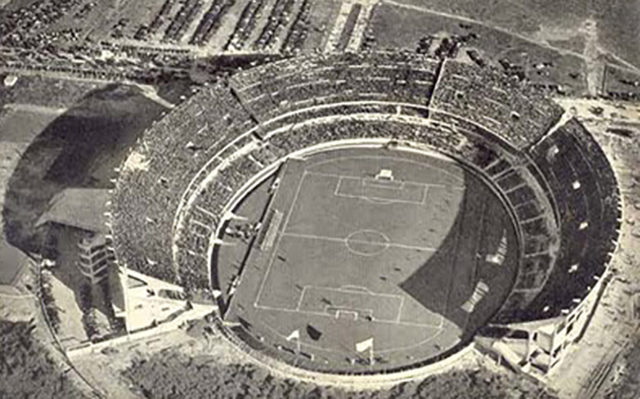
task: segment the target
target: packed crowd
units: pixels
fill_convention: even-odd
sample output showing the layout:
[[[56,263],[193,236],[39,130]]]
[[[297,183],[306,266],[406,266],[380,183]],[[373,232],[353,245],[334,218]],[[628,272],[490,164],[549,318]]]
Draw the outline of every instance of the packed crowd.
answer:
[[[595,283],[594,276],[601,276],[605,270],[616,246],[614,239],[620,226],[621,212],[619,206],[619,195],[615,177],[603,152],[593,138],[579,122],[572,119],[546,139],[533,150],[535,159],[550,186],[557,204],[561,220],[561,250],[552,277],[542,293],[532,305],[532,311],[541,311],[547,306],[551,307],[548,312],[556,313],[573,308],[576,304],[574,299],[585,297]]]
[[[206,148],[195,133],[191,136],[183,157],[174,149],[184,147],[185,137],[178,139],[171,132],[196,130],[203,122],[197,118],[202,114],[195,103],[184,107],[184,125],[174,127],[162,121],[154,127],[156,143],[145,139],[145,147],[149,153],[153,147],[153,158],[149,160],[149,169],[154,173],[130,171],[122,174],[116,196],[115,222],[119,260],[141,272],[171,281],[179,282],[188,288],[202,288],[208,282],[205,258],[211,234],[222,218],[223,207],[248,180],[262,169],[288,154],[313,145],[336,140],[362,138],[390,138],[395,140],[417,142],[462,156],[467,156],[461,150],[465,148],[464,137],[452,131],[420,124],[400,123],[390,124],[382,120],[343,119],[337,122],[299,124],[277,134],[273,134],[263,141],[249,133],[239,136],[217,137],[219,141]],[[212,173],[216,173],[216,178],[198,192],[193,203],[182,211],[182,229],[176,232],[175,238],[178,249],[178,271],[174,270],[170,248],[173,238],[171,234],[174,214],[166,209],[177,209],[180,201],[194,193],[193,186],[187,184],[194,174],[201,180]],[[131,228],[131,226],[145,226],[144,231]],[[203,163],[211,159],[207,166],[197,171]],[[203,133],[203,139],[216,136]],[[209,231],[201,227],[209,225]]]
[[[174,270],[171,253],[173,224],[176,209],[191,180],[205,163],[221,150],[234,151],[232,143],[243,132],[251,128],[251,122],[238,103],[222,88],[213,88],[203,91],[201,95],[191,99],[172,113],[172,117],[163,119],[152,127],[153,134],[146,134],[137,149],[148,164],[148,169],[129,169],[124,165],[117,187],[112,215],[113,228],[119,232],[114,239],[118,260],[139,271],[169,281],[177,281],[178,276]],[[212,162],[209,167],[213,168],[216,162]],[[205,167],[204,173],[211,171]]]
[[[483,142],[491,143],[492,147],[485,146],[485,152],[482,154],[484,158],[478,166],[483,169],[493,165],[498,157],[497,153],[490,149],[496,146],[501,148],[504,147],[504,141],[487,130],[482,125],[468,120],[465,115],[458,115],[449,113],[434,109],[429,109],[429,117],[433,120],[455,127],[460,130],[465,131],[467,135],[475,137],[481,138]]]
[[[393,53],[378,52],[363,54],[350,53],[332,54],[318,54],[272,62],[236,75],[232,79],[232,87],[241,92],[252,90],[248,96],[252,97],[266,91],[271,91],[283,82],[287,82],[293,75],[303,75],[299,79],[303,79],[305,75],[318,79],[316,74],[327,72],[324,77],[336,80],[349,76],[366,77],[367,72],[364,67],[389,70],[397,72],[407,71],[414,72],[426,71],[431,75],[435,74],[439,63],[435,60],[407,52]],[[349,75],[340,77],[340,73]]]
[[[309,57],[295,63],[296,68],[292,70],[292,65],[285,63],[285,68],[279,70],[277,65],[269,65],[256,71],[251,71],[249,75],[242,74],[231,79],[231,86],[242,100],[260,120],[267,120],[288,111],[314,106],[346,101],[394,101],[427,105],[432,91],[435,79],[435,65],[427,63],[422,57],[408,61],[403,65],[395,65],[391,61],[373,57],[366,59],[360,59],[361,64],[352,64],[355,55],[323,57]]]
[[[417,109],[406,106],[399,107],[394,104],[356,103],[337,103],[333,104],[327,104],[321,107],[314,107],[302,109],[286,115],[281,115],[278,119],[274,119],[263,125],[272,130],[272,126],[286,126],[295,125],[311,119],[316,119],[328,117],[335,117],[343,115],[366,114],[381,114],[386,116],[392,114],[400,114],[410,116],[424,115],[425,109]]]
[[[111,217],[111,227],[115,234],[113,246],[118,264],[165,281],[176,282],[176,274],[171,261],[170,249],[172,244],[170,234],[161,234],[164,227],[161,222],[168,216],[162,213],[158,214],[147,214],[148,209],[158,210],[157,203],[164,199],[169,200],[165,193],[150,195],[153,185],[148,181],[148,177],[138,172],[133,172],[122,174],[114,192],[110,211]],[[168,213],[165,209],[164,213]]]
[[[477,168],[484,171],[487,177],[491,178],[505,197],[514,213],[524,248],[524,256],[522,267],[515,283],[515,287],[533,292],[542,288],[554,261],[549,254],[551,240],[555,234],[551,220],[553,214],[546,202],[537,197],[533,187],[538,185],[536,177],[531,174],[531,169],[518,167],[521,159],[518,155],[514,155],[512,150],[504,147],[501,142],[477,125],[465,121],[455,116],[440,112],[432,112],[431,117],[441,129],[452,129],[465,136],[468,143],[461,159],[469,161]],[[520,309],[528,299],[516,292],[509,296],[507,304],[498,317],[512,317],[511,309]]]
[[[189,288],[204,289],[208,281],[206,259],[211,233],[223,217],[223,208],[237,191],[256,173],[291,153],[316,144],[345,139],[380,138],[424,144],[471,162],[494,179],[517,211],[518,220],[531,221],[523,225],[526,249],[531,253],[542,252],[550,236],[543,218],[535,220],[545,209],[520,174],[514,172],[513,148],[505,149],[503,141],[490,134],[469,112],[460,114],[461,109],[434,111],[427,110],[438,70],[438,62],[408,53],[317,55],[267,64],[232,77],[227,86],[220,85],[203,90],[154,126],[144,137],[138,148],[148,165],[145,170],[123,170],[116,191],[112,215],[119,260],[140,271],[166,280],[178,282]],[[508,83],[490,90],[500,94],[499,100],[508,103],[515,98],[524,99],[523,94],[506,94]],[[551,262],[530,261],[538,270],[526,278],[540,279]],[[335,104],[341,101],[363,100],[389,102],[380,104],[368,103]],[[411,122],[409,116],[430,117],[430,124]],[[516,105],[524,118],[536,117],[522,111],[531,104]],[[171,251],[174,239],[177,246],[177,269]],[[436,92],[449,82],[445,71]],[[552,117],[535,122],[546,125],[552,122]],[[365,114],[386,114],[385,118],[369,117]],[[554,106],[542,105],[540,109],[555,111]],[[519,142],[522,146],[535,136],[531,135]],[[480,79],[479,75],[466,80]],[[388,122],[394,115],[400,117]]]
[[[228,204],[234,194],[252,177],[260,171],[263,165],[257,163],[252,156],[240,156],[231,161],[220,163],[215,171],[217,177],[198,192],[190,206],[183,209],[182,220],[182,228],[176,231],[176,241],[178,248],[178,272],[180,283],[189,291],[207,289],[209,283],[207,256],[212,234],[218,226],[223,217],[224,206]],[[247,143],[250,147],[252,143]]]
[[[436,109],[462,116],[485,127],[520,149],[525,147],[546,133],[550,127],[557,122],[562,112],[561,108],[515,80],[506,80],[504,76],[490,69],[481,69],[458,62],[446,61],[443,65],[439,81],[431,103]]]

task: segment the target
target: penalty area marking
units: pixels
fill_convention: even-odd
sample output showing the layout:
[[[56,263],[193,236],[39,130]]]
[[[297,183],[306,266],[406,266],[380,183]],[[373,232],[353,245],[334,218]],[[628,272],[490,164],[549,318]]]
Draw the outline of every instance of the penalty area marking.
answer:
[[[345,309],[339,309],[327,307],[325,312],[330,313],[335,310],[335,318],[337,319],[344,318],[348,318],[354,321],[358,321],[358,317],[360,313],[364,313],[368,316],[373,320],[373,316],[371,316],[373,312],[371,309],[359,309],[355,310]]]
[[[398,181],[400,180],[392,182],[397,183],[402,183],[404,187],[404,185],[411,185],[427,187],[437,187],[454,189],[461,190],[465,189],[464,185],[445,184],[439,183],[428,183],[406,180]],[[374,178],[350,175],[344,175],[332,173],[318,172],[311,172],[305,169],[305,174],[309,176],[321,176],[339,178],[351,179],[358,180],[379,181]]]
[[[347,238],[340,238],[290,233],[286,233],[289,222],[301,191],[304,180],[310,175],[330,176],[340,178],[351,178],[360,180],[364,186],[363,177],[350,176],[313,172],[304,170],[298,182],[294,197],[287,210],[277,238],[271,250],[272,252],[266,272],[263,274],[259,288],[253,304],[254,308],[293,314],[306,314],[334,318],[336,314],[329,314],[325,311],[302,310],[280,307],[276,307],[260,304],[264,290],[283,236],[297,237],[307,239],[325,240],[347,244]],[[372,319],[369,323],[409,327],[414,328],[437,329],[437,333],[423,341],[406,347],[401,346],[394,349],[389,349],[381,352],[385,352],[418,346],[434,339],[443,331],[445,322],[443,315],[434,313],[437,318],[437,323],[424,323],[408,321],[401,321],[401,311],[404,306],[405,297],[398,295],[401,300],[395,320]],[[387,246],[411,250],[434,252],[436,248],[413,246],[390,242]],[[429,187],[445,187],[463,190],[465,186],[456,186],[440,184],[431,184],[412,182],[402,182],[405,184],[409,183],[423,186],[425,190]],[[354,291],[345,285],[345,291]],[[369,241],[363,241],[364,244],[373,244]],[[312,347],[314,345],[304,345]]]
[[[320,316],[330,318],[337,318],[335,312],[339,310],[344,311],[371,311],[372,318],[369,322],[389,325],[414,327],[419,328],[442,329],[444,326],[444,318],[440,313],[431,312],[437,317],[438,323],[424,323],[408,321],[401,321],[401,314],[406,298],[402,295],[378,293],[374,293],[364,287],[357,290],[352,287],[356,286],[344,286],[340,288],[322,287],[307,285],[302,288],[297,301],[296,308],[289,308],[265,305],[254,302],[254,308],[293,314]],[[391,319],[373,317],[373,309],[360,309],[343,306],[324,305],[322,310],[304,309],[303,302],[306,291],[314,288],[351,294],[357,293],[389,299],[394,299],[399,301],[395,317]]]
[[[405,182],[403,181],[383,180],[375,178],[365,177],[361,178],[362,186],[368,186],[374,188],[390,190],[403,190],[405,186]]]
[[[302,188],[303,181],[309,175],[328,175],[323,173],[317,173],[304,170],[298,182],[294,197],[286,210],[285,218],[272,248],[272,252],[266,272],[262,276],[254,304],[255,308],[299,315],[306,314],[341,319],[348,323],[350,319],[355,321],[362,318],[364,313],[341,306],[331,309],[327,308],[316,311],[310,310],[300,310],[289,307],[278,308],[259,304],[263,292],[268,284],[267,280],[271,272],[275,256],[284,236],[286,235],[309,239],[315,239],[346,243],[348,238],[326,237],[321,236],[286,233],[287,228]],[[435,339],[444,331],[450,323],[443,315],[433,312],[433,323],[415,323],[411,321],[400,321],[406,296],[397,295],[402,300],[396,316],[393,320],[375,319],[368,321],[373,324],[377,323],[388,325],[430,329],[435,332],[419,342],[404,346],[400,345],[396,347],[378,351],[379,353],[396,351],[419,346]],[[373,179],[353,176],[333,175],[339,179],[344,178],[353,178],[359,180],[360,185],[383,191],[402,191],[405,187],[405,182],[398,181],[393,184],[383,184]],[[454,184],[435,184],[415,183],[424,186],[423,192],[425,195],[428,187],[442,187],[454,190],[464,190],[465,186],[458,186]],[[388,246],[415,250],[436,251],[432,248],[411,246],[389,242]],[[374,246],[388,245],[374,240],[367,239],[353,241]],[[316,346],[310,343],[302,342],[303,346],[329,352],[335,352],[330,349]],[[269,325],[268,323],[264,325],[276,335],[286,340],[286,336],[273,329],[277,325]],[[357,290],[343,286],[344,291],[353,293]],[[431,320],[431,317],[420,318],[422,320]],[[343,351],[334,351],[339,354]]]
[[[384,204],[399,203],[421,205],[425,203],[429,186],[428,184],[408,182],[391,182],[379,181],[374,179],[349,176],[335,175],[329,177],[334,177],[338,179],[333,195],[337,197],[363,199],[371,202]],[[408,195],[407,199],[402,198],[403,194]],[[367,192],[379,191],[375,194],[371,194]],[[411,198],[411,194],[415,194],[415,198]]]
[[[429,328],[435,330],[434,334],[425,339],[413,344],[403,346],[399,346],[383,349],[376,350],[376,353],[388,353],[406,350],[419,347],[428,343],[439,337],[445,330],[444,326],[442,322],[436,326],[414,325],[411,323],[406,322],[404,323],[398,323],[410,328]],[[344,355],[346,351],[342,350],[332,349],[314,344],[307,341],[300,341],[301,347],[309,348],[321,353],[330,353]],[[282,340],[288,342],[288,337],[289,333],[282,333],[269,324],[264,324],[264,326],[276,336]],[[371,323],[381,322],[375,320]]]
[[[333,315],[337,318],[336,312],[342,311],[344,312],[348,311],[355,312],[359,315],[369,316],[369,321],[377,320],[389,322],[395,322],[399,320],[405,297],[397,294],[375,293],[365,287],[355,286],[344,286],[339,288],[323,286],[308,285],[303,287],[298,299],[296,310],[303,311],[323,312],[329,315]],[[381,315],[380,311],[390,310],[386,315]],[[379,310],[378,314],[374,314],[374,308]],[[374,305],[373,309],[367,305]]]
[[[442,329],[444,325],[444,317],[437,313],[433,313],[438,319],[438,324],[423,323],[403,321],[376,319],[372,320],[371,323],[377,323],[390,325],[414,327],[419,328]],[[326,313],[325,311],[319,311],[299,310],[288,308],[277,307],[265,305],[255,304],[253,308],[286,313],[303,315],[306,314],[331,318],[335,319],[335,315]]]

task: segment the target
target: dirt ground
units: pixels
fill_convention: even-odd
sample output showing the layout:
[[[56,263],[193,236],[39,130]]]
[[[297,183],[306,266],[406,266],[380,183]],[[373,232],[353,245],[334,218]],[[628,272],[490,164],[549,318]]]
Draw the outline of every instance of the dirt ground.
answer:
[[[573,0],[559,2],[554,0],[514,1],[510,0],[498,0],[487,2],[456,0],[441,0],[429,1],[427,6],[423,0],[383,0],[384,3],[394,3],[421,6],[437,12],[454,15],[480,21],[486,25],[509,31],[515,34],[537,39],[547,43],[563,47],[570,51],[581,52],[581,41],[566,41],[571,37],[587,18],[592,18],[596,23],[598,29],[599,45],[601,51],[611,54],[637,68],[640,67],[640,53],[637,47],[637,42],[640,35],[640,27],[637,23],[640,6],[638,0],[597,0],[593,1]]]

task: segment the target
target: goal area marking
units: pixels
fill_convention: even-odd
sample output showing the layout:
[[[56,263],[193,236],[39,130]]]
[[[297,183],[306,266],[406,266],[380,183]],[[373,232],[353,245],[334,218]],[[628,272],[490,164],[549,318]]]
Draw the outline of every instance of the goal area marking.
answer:
[[[424,323],[401,320],[402,312],[406,298],[402,295],[375,293],[364,287],[350,285],[339,288],[307,285],[301,291],[295,308],[280,307],[254,303],[255,308],[289,313],[306,314],[346,320],[359,321],[364,318],[369,322],[395,325],[400,326],[404,325],[413,327],[441,329],[444,322],[443,315],[436,313],[438,323]]]
[[[421,205],[425,203],[428,189],[428,185],[408,182],[378,180],[370,178],[359,178],[347,176],[338,176],[338,180],[333,194],[338,197],[353,198],[357,198],[379,202],[390,203],[403,203]]]
[[[441,184],[434,184],[388,179],[382,179],[316,172],[305,170],[299,180],[293,198],[287,210],[282,210],[282,220],[278,220],[277,238],[266,247],[271,253],[266,270],[262,277],[253,304],[254,308],[291,313],[306,314],[344,320],[360,321],[366,318],[367,322],[422,328],[441,329],[444,322],[443,316],[435,312],[436,320],[425,322],[402,321],[402,311],[406,298],[402,295],[375,293],[364,287],[343,286],[339,288],[304,285],[298,297],[298,303],[283,306],[279,305],[273,306],[264,302],[263,294],[270,276],[275,257],[283,237],[292,236],[311,239],[336,241],[346,243],[346,238],[336,238],[292,233],[287,231],[290,219],[297,202],[304,180],[317,176],[332,177],[336,179],[334,195],[340,197],[354,197],[389,203],[394,202],[418,205],[426,203],[428,187],[445,187],[462,190],[464,187]],[[347,188],[347,184],[366,190],[372,190],[387,194],[377,195],[350,193]],[[333,303],[318,303],[317,298],[318,292],[332,292]],[[411,250],[433,251],[436,249],[391,243],[385,245]],[[316,304],[307,303],[310,299],[316,299]]]

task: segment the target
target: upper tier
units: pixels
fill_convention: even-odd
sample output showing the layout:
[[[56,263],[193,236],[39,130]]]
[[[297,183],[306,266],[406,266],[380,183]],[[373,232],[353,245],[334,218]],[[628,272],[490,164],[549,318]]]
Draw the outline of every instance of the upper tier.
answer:
[[[619,212],[616,181],[603,153],[579,122],[572,120],[553,131],[562,112],[557,105],[523,85],[487,68],[483,69],[455,61],[444,62],[408,53],[314,55],[280,61],[239,73],[227,83],[205,88],[165,116],[145,133],[121,167],[110,209],[114,248],[119,262],[140,272],[184,285],[188,290],[209,288],[208,264],[212,237],[231,198],[254,176],[293,152],[317,143],[345,139],[383,138],[424,144],[469,161],[491,181],[510,204],[519,227],[523,249],[520,272],[512,293],[500,315],[501,321],[532,319],[561,313],[587,293],[595,275],[601,275],[617,234]],[[384,123],[395,124],[393,129],[377,126]]]

